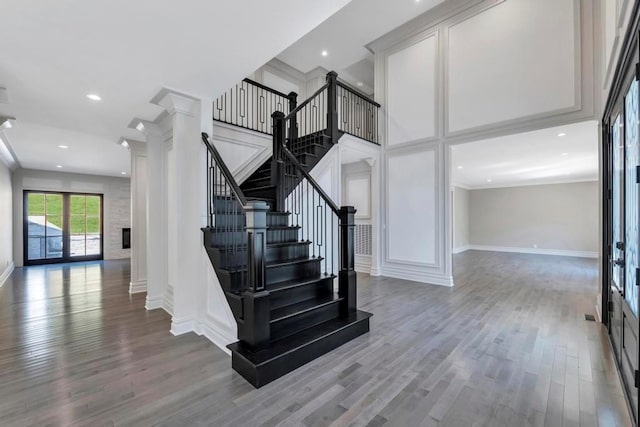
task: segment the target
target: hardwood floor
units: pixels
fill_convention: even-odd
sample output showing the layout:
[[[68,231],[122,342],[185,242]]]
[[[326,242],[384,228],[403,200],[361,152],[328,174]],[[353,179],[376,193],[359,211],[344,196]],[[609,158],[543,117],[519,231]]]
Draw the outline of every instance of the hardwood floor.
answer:
[[[144,311],[144,294],[128,295],[129,264],[118,261],[17,269],[0,290],[0,426],[46,425],[211,426],[295,425],[450,426],[627,426],[631,424],[604,328],[598,323],[585,321],[584,314],[595,314],[597,267],[595,260],[468,251],[455,257],[455,289],[386,278],[359,277],[359,307],[373,313],[371,332],[256,391],[231,369],[230,358],[204,338],[191,334],[174,338],[169,332],[170,317],[161,310]]]

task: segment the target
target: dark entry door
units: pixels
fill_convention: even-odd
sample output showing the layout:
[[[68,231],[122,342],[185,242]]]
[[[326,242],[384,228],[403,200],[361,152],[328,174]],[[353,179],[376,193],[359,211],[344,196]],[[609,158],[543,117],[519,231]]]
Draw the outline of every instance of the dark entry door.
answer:
[[[609,329],[612,343],[632,410],[637,422],[638,406],[638,395],[637,380],[639,360],[638,347],[638,285],[640,281],[638,256],[640,240],[639,226],[640,222],[639,190],[640,184],[639,96],[640,86],[634,72],[630,77],[619,100],[610,131],[611,209],[611,247],[609,268],[610,286]]]

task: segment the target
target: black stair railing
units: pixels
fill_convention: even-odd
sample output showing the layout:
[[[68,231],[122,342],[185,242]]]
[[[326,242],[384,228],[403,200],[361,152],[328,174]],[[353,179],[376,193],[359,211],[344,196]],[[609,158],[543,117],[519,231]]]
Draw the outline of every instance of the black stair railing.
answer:
[[[351,206],[338,207],[309,173],[293,152],[288,149],[285,136],[287,127],[298,112],[294,111],[286,117],[281,113],[275,113],[273,117],[274,123],[274,152],[282,175],[277,195],[281,210],[289,213],[290,226],[299,227],[298,236],[301,242],[311,242],[311,257],[321,259],[321,268],[325,276],[332,276],[338,269],[339,287],[339,295],[343,298],[341,310],[345,314],[356,309],[356,276],[354,267],[355,253],[355,208]]]
[[[323,132],[335,141],[339,140],[339,132],[347,133],[375,144],[379,144],[378,127],[378,117],[380,104],[338,80],[338,75],[333,71],[327,74],[326,83],[303,103],[298,106],[296,92],[285,94],[249,79],[245,79],[214,101],[213,112],[213,120],[272,135],[274,112],[281,112],[286,116],[292,116],[289,120],[288,138],[291,144],[295,144],[296,139]],[[290,149],[296,148],[290,145]]]
[[[250,79],[245,79],[226,92],[213,102],[213,120],[229,124],[267,134],[271,134],[273,126],[271,117],[274,112],[281,111],[287,113],[296,107],[297,94],[293,92],[286,94],[263,85]]]
[[[245,229],[246,223],[246,215],[245,208],[247,201],[242,191],[231,174],[214,145],[210,141],[207,133],[202,133],[202,140],[207,150],[206,162],[207,174],[207,200],[208,214],[207,225],[211,232],[209,246],[223,249],[221,256],[221,263],[230,269],[240,272],[246,270],[248,264],[246,254],[247,241]],[[247,280],[243,277],[242,283]]]
[[[208,229],[209,233],[205,233],[209,240],[204,242],[206,247],[215,248],[221,253],[221,265],[238,278],[240,285],[234,292],[242,298],[242,314],[238,320],[238,338],[252,347],[258,348],[269,343],[269,294],[266,290],[266,255],[267,233],[267,214],[269,207],[264,201],[248,201],[206,133],[202,133],[202,140],[207,149],[207,185]]]
[[[338,118],[338,130],[379,145],[378,130],[378,115],[380,104],[357,92],[342,83],[338,81],[336,84],[336,93],[337,103],[336,107]]]

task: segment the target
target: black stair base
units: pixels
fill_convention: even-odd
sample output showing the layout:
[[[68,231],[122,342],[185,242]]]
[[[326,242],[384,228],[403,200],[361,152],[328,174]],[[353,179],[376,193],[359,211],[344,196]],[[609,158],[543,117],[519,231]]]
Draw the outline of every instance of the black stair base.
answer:
[[[369,319],[372,314],[358,310],[345,317],[333,319],[308,329],[288,338],[273,342],[266,349],[254,352],[239,341],[228,346],[232,353],[232,367],[255,387],[259,388],[281,377],[303,365],[363,334],[369,332]]]

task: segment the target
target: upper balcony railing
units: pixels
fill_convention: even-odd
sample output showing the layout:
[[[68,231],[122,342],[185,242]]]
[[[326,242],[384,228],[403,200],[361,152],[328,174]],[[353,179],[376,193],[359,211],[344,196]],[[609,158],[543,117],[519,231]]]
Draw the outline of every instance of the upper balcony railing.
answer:
[[[213,119],[222,122],[263,133],[271,135],[273,124],[271,116],[276,111],[281,111],[287,113],[296,107],[297,94],[292,92],[288,95],[249,79],[244,80],[215,100],[213,107]]]
[[[280,112],[287,116],[294,112],[295,116],[288,124],[293,126],[289,131],[287,137],[290,143],[294,143],[295,139],[301,137],[323,131],[337,140],[339,132],[347,133],[375,144],[379,144],[378,127],[378,115],[380,104],[339,81],[335,72],[330,72],[327,76],[327,83],[301,104],[297,106],[297,93],[285,94],[249,79],[245,79],[214,102],[214,120],[271,135],[273,134],[273,113]]]

